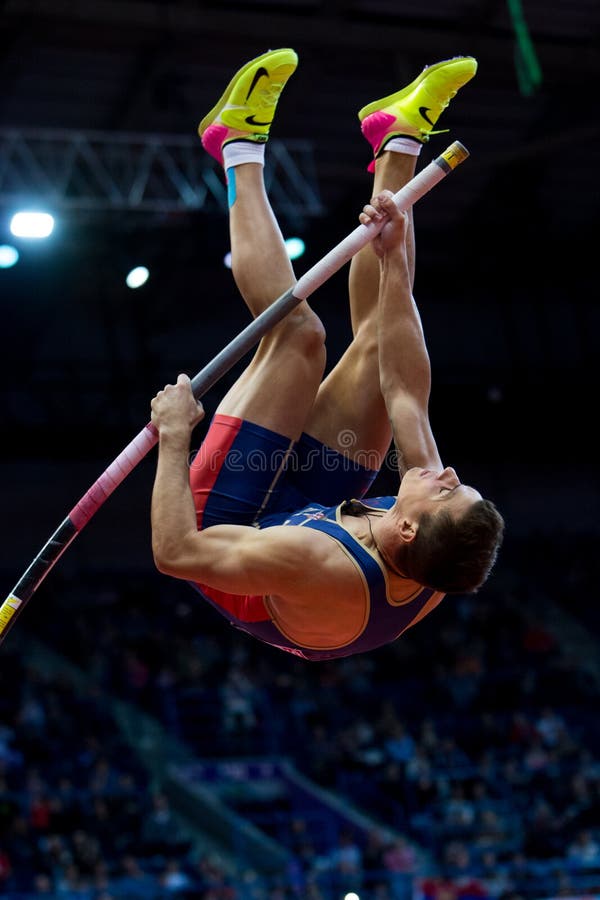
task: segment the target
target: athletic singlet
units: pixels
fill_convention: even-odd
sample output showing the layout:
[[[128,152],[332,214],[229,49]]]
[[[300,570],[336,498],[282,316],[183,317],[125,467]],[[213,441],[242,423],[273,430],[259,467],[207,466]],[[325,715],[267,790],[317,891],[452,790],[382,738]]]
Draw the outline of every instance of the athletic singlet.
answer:
[[[267,643],[308,660],[327,660],[366,652],[394,641],[408,628],[438,605],[444,595],[429,588],[419,586],[405,598],[395,601],[390,597],[386,578],[381,566],[373,554],[341,524],[341,512],[349,512],[359,504],[361,509],[391,509],[396,497],[368,498],[366,503],[351,501],[332,508],[313,503],[290,515],[283,513],[263,516],[257,525],[261,528],[276,525],[307,527],[325,533],[343,547],[362,574],[365,584],[367,608],[364,627],[354,639],[342,646],[314,649],[302,646],[286,636],[271,619],[260,621],[243,621],[228,614],[231,624]],[[270,612],[269,598],[264,597],[266,612]]]

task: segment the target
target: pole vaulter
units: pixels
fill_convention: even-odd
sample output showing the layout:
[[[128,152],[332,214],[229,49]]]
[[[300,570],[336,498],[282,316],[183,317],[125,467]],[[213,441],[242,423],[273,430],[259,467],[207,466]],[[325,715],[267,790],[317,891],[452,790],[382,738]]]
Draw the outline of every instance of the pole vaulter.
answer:
[[[34,559],[0,607],[0,644],[4,640],[17,618],[55,564],[76,537],[113,492],[158,442],[158,433],[152,423],[148,423],[133,439],[108,467],[73,508]],[[302,301],[306,299],[377,235],[385,225],[384,221],[358,226],[300,278],[294,287],[289,289],[244,329],[191,380],[193,395],[197,401],[210,389],[279,322]],[[392,197],[400,211],[405,211],[468,157],[469,153],[460,142],[455,141]]]

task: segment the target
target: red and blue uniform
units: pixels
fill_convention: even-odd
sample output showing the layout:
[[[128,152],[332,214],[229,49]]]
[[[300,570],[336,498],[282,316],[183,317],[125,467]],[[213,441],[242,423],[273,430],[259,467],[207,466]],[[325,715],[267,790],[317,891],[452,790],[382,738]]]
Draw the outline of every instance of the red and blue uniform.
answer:
[[[242,524],[260,528],[281,525],[310,528],[326,534],[344,548],[363,576],[367,591],[367,614],[361,631],[344,646],[317,649],[300,645],[285,635],[273,620],[269,610],[269,598],[257,595],[234,595],[197,583],[191,583],[232,625],[271,645],[309,660],[324,660],[365,652],[392,641],[441,602],[442,595],[416,584],[412,592],[398,600],[391,598],[384,569],[374,556],[341,522],[341,513],[354,510],[351,505],[338,503],[340,497],[363,498],[378,473],[344,456],[305,434],[296,442],[248,421],[218,414],[213,419],[205,439],[192,463],[190,481],[196,507],[198,528],[202,529],[217,524]],[[394,504],[396,497],[368,498],[366,508],[387,510]]]

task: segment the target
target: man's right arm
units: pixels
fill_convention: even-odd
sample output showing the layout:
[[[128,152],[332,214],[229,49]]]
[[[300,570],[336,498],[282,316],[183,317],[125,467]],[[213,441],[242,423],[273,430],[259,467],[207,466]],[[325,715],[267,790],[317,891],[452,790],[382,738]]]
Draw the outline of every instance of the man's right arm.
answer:
[[[291,532],[299,529],[273,528],[262,531],[249,526],[222,524],[198,531],[189,478],[188,462],[190,437],[189,428],[169,430],[163,427],[160,431],[158,459],[151,506],[152,546],[155,563],[160,571],[173,577],[206,584],[217,589],[237,594],[257,594],[278,593],[285,589],[294,590],[304,574],[304,567],[298,564],[303,555],[294,544]],[[186,389],[182,383],[177,389]]]

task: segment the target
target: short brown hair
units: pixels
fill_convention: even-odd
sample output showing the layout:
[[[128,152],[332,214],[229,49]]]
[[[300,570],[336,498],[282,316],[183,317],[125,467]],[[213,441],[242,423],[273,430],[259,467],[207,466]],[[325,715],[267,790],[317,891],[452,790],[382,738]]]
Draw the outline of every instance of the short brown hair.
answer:
[[[396,561],[398,566],[407,576],[423,585],[445,593],[475,593],[487,579],[494,564],[504,536],[504,520],[494,504],[487,500],[480,500],[473,503],[466,512],[455,519],[448,510],[441,510],[434,514],[426,513],[420,518],[417,533],[413,542],[402,547]]]

